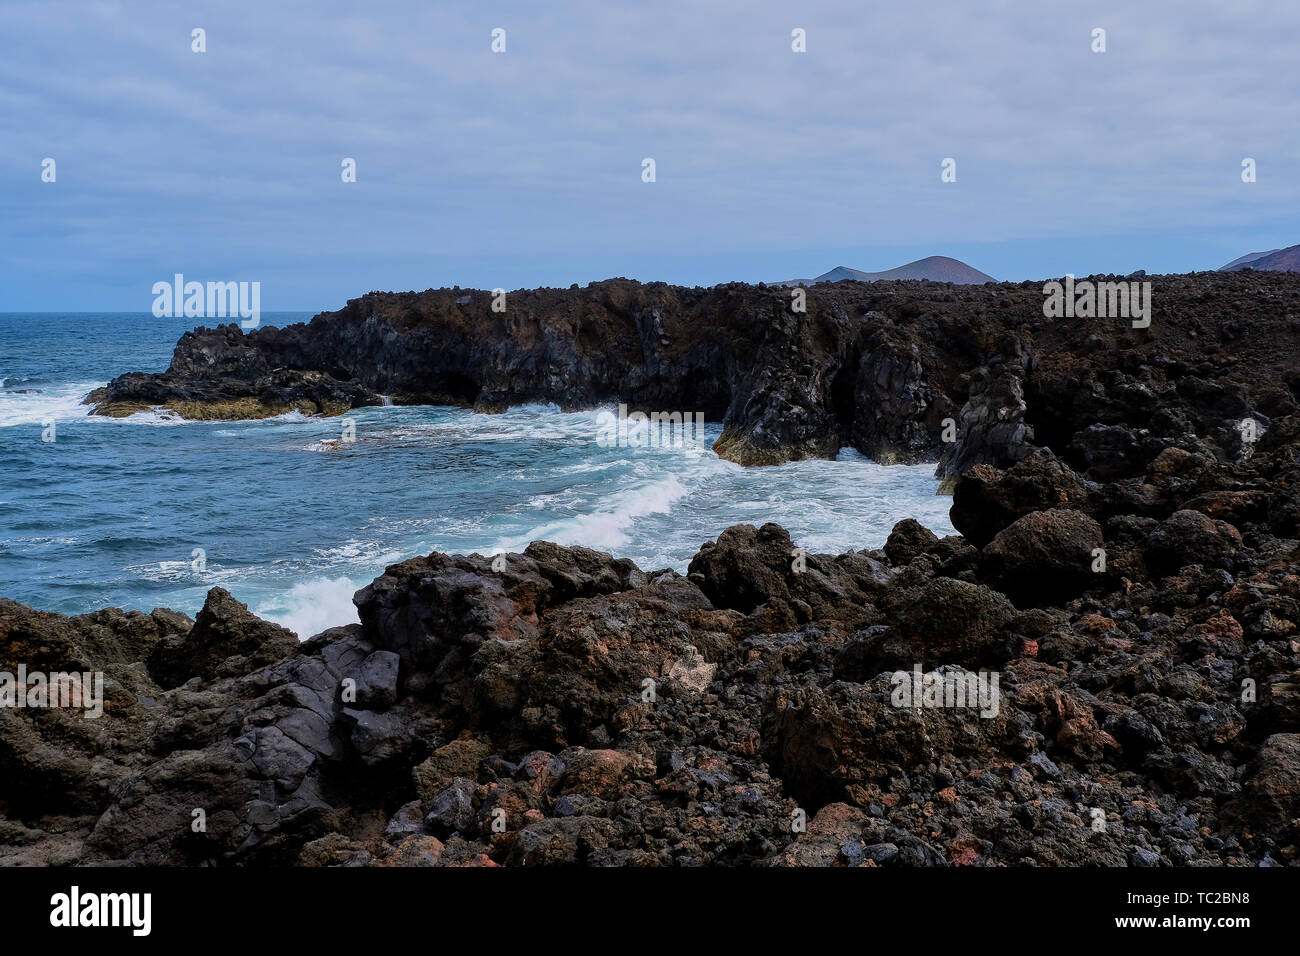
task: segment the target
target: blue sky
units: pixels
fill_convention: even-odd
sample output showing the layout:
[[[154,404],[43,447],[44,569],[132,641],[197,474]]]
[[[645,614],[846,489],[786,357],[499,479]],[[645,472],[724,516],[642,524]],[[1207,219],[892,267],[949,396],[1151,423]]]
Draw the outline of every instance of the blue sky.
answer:
[[[933,253],[958,257],[1002,280],[1078,273],[1212,269],[1244,253],[1300,243],[1300,4],[1153,0],[1113,2],[934,0],[926,5],[843,2],[446,2],[214,2],[7,0],[0,7],[0,310],[149,310],[152,284],[182,271],[188,279],[261,281],[264,310],[327,310],[371,289],[564,286],[619,275],[694,285],[812,276],[840,264],[875,272]],[[1258,182],[1241,182],[1242,157],[1257,160]],[[357,183],[340,181],[342,158],[356,158]],[[944,157],[957,160],[957,182],[939,181]],[[492,28],[506,29],[506,53],[490,52]],[[655,158],[657,182],[641,182],[642,158]],[[1107,52],[1091,52],[1093,28],[1106,29]],[[207,52],[191,52],[191,30],[205,29]],[[791,51],[792,29],[806,30],[807,53]],[[43,158],[56,159],[57,181],[41,182]]]

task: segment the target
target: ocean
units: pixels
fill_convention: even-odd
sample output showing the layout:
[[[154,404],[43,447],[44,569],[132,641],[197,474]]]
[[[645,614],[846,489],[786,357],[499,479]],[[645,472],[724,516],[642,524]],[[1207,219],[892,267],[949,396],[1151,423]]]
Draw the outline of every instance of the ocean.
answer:
[[[809,552],[835,552],[880,546],[899,519],[912,516],[939,535],[954,533],[947,517],[952,498],[937,496],[933,465],[881,466],[848,449],[836,459],[748,469],[720,459],[708,449],[722,427],[708,424],[701,448],[612,446],[601,442],[600,410],[566,414],[551,406],[524,406],[496,416],[445,407],[376,407],[348,414],[354,434],[344,435],[345,420],[292,414],[259,421],[187,422],[153,411],[118,420],[89,416],[81,398],[119,373],[165,370],[177,338],[193,325],[144,313],[0,313],[0,595],[44,610],[75,614],[110,606],[146,610],[164,606],[194,615],[212,586],[221,585],[259,614],[306,636],[357,619],[350,597],[392,563],[433,551],[488,554],[521,550],[533,539],[587,546],[634,560],[644,570],[672,567],[683,572],[702,543],[734,524],[778,522]],[[265,313],[261,324],[282,325],[311,318],[307,313]]]

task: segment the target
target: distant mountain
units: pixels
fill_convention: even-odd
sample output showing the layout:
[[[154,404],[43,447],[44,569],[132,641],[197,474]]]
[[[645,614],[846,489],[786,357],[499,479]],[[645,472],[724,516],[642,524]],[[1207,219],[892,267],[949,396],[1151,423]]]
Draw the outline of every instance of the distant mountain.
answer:
[[[1243,256],[1221,267],[1218,271],[1238,271],[1248,268],[1260,271],[1277,271],[1300,272],[1300,244],[1285,248]]]
[[[877,272],[866,272],[843,266],[839,266],[813,279],[788,280],[778,284],[789,286],[851,280],[867,282],[912,279],[961,284],[981,284],[998,280],[958,260],[943,256],[929,256],[887,271]]]

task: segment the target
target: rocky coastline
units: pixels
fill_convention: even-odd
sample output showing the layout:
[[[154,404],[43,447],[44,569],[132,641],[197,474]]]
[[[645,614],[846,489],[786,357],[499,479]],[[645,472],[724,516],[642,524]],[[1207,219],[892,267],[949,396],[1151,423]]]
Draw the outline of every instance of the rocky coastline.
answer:
[[[103,717],[55,708],[0,708],[0,864],[403,866],[1118,866],[1295,865],[1300,831],[1300,276],[1244,272],[1157,278],[1153,324],[1043,319],[1039,285],[843,284],[809,291],[807,314],[791,313],[788,289],[737,286],[691,291],[615,280],[581,289],[514,293],[506,314],[492,317],[488,293],[371,294],[301,326],[242,333],[234,326],[186,334],[167,373],[124,375],[92,398],[104,415],[163,404],[205,415],[311,406],[321,414],[379,402],[456,402],[488,411],[531,400],[584,408],[612,397],[650,409],[702,410],[725,425],[719,453],[754,465],[857,448],[882,461],[936,461],[952,492],[953,536],[939,538],[911,519],[898,523],[881,550],[808,554],[777,524],[732,526],[702,545],[685,574],[543,541],[502,559],[433,553],[396,564],[355,596],[360,622],[299,640],[215,587],[195,619],[167,610],[59,616],[0,599],[0,670],[103,672]],[[997,689],[992,707],[898,696],[920,672]],[[943,419],[958,423],[958,440],[943,441]]]
[[[243,332],[235,323],[183,334],[165,373],[128,372],[86,398],[98,414],[118,416],[164,406],[187,418],[257,418],[293,411],[330,415],[380,403],[459,405],[490,413],[528,402],[552,402],[567,410],[621,402],[641,411],[697,412],[725,427],[714,449],[724,458],[751,466],[833,455],[849,446],[884,464],[936,462],[945,489],[977,463],[1006,468],[1043,446],[1092,480],[1138,476],[1168,446],[1237,462],[1245,454],[1241,422],[1252,418],[1261,433],[1272,419],[1296,413],[1300,373],[1300,274],[1247,271],[1148,277],[1154,290],[1149,328],[1133,328],[1129,320],[1047,318],[1042,282],[959,285],[915,281],[823,283],[808,289],[734,283],[703,289],[613,279],[578,288],[521,290],[504,294],[456,289],[368,294],[306,323]]]
[[[1009,865],[1293,865],[1300,832],[1300,495],[1300,438],[1295,417],[1276,421],[1247,462],[1234,465],[1169,447],[1139,476],[1103,484],[1085,480],[1045,449],[1003,471],[983,464],[957,480],[951,518],[962,534],[939,539],[911,519],[898,523],[882,550],[805,555],[778,525],[731,527],[703,546],[686,573],[648,570],[599,552],[538,542],[504,559],[433,554],[394,565],[355,597],[361,622],[298,641],[215,587],[199,616],[106,610],[70,618],[0,600],[0,669],[103,671],[103,717],[55,709],[0,709],[0,864],[850,866]],[[995,711],[898,703],[896,673],[919,669],[998,675]]]

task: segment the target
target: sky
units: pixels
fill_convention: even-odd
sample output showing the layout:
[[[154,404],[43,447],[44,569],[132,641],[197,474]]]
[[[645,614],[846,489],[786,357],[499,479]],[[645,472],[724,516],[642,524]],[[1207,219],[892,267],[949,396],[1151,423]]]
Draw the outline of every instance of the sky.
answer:
[[[854,0],[647,2],[406,2],[338,0],[174,3],[161,0],[4,0],[0,5],[0,311],[149,311],[155,281],[260,281],[263,310],[331,310],[370,290],[563,286],[620,276],[690,285],[811,277],[838,265],[878,272],[927,255],[950,255],[1005,281],[1099,272],[1211,270],[1243,254],[1300,243],[1300,3],[1170,0],[870,3]],[[1241,181],[1244,158],[1256,160],[1256,182]],[[356,160],[356,182],[343,182],[343,159]],[[956,181],[941,181],[946,158],[955,160]],[[492,52],[494,29],[504,29],[505,52]],[[1094,52],[1094,29],[1105,29],[1105,52]],[[194,52],[193,30],[204,30],[205,52]],[[643,182],[644,159],[654,159],[654,182]],[[54,182],[43,181],[44,159],[54,159]],[[803,30],[805,52],[794,51],[793,30]]]

